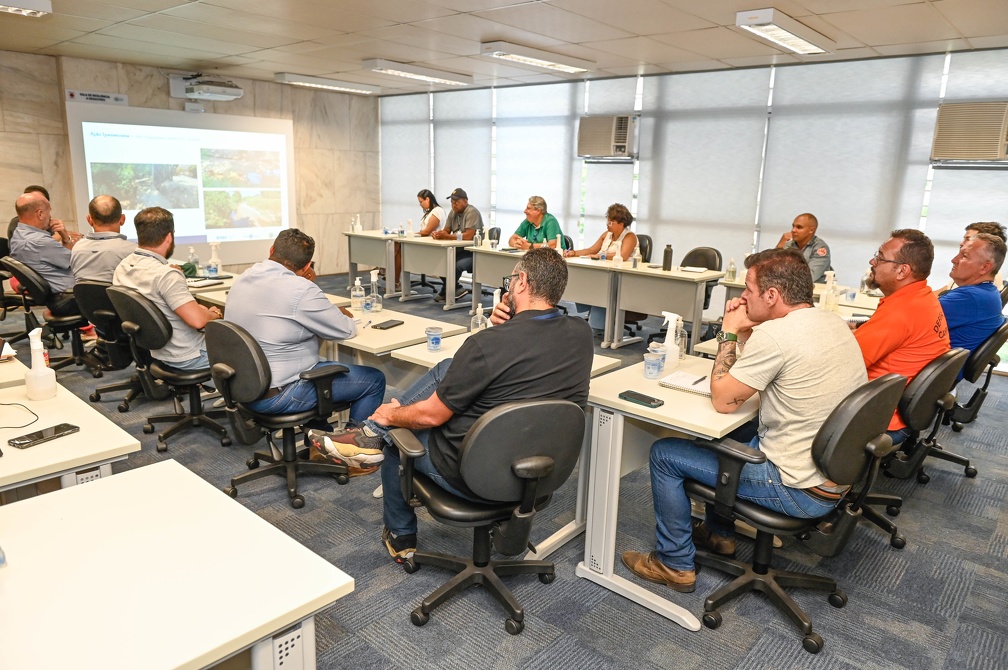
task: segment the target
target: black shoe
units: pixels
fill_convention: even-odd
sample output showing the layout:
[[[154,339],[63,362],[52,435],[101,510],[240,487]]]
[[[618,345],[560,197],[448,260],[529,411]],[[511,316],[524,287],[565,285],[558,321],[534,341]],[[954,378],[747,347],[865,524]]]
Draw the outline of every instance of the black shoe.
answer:
[[[442,293],[437,293],[434,298],[435,302],[445,302],[446,300],[446,295]]]
[[[383,542],[393,559],[398,563],[402,563],[412,558],[416,550],[416,541],[417,537],[415,533],[406,535],[394,536],[387,528],[383,528],[382,535]]]

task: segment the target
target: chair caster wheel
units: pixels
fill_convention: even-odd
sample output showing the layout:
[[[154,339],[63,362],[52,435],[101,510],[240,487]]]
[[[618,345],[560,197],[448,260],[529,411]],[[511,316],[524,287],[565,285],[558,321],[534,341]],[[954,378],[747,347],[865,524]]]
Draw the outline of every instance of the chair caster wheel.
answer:
[[[142,428],[144,434],[150,434],[154,432],[154,426],[155,425],[147,423],[149,424],[144,424],[143,429]]]
[[[918,483],[923,484],[927,484],[930,480],[930,476],[923,472],[924,471],[919,471],[916,476]]]
[[[128,412],[130,408],[128,403],[124,402],[120,403],[117,407],[118,412],[123,413],[124,413]]]
[[[890,543],[893,548],[901,549],[905,547],[906,541],[904,537],[900,535],[893,535],[891,538]]]
[[[260,465],[260,461],[256,458],[251,458],[246,461],[246,465],[249,470],[257,469]]]
[[[840,608],[844,607],[848,603],[848,598],[843,590],[838,589],[828,595],[828,601],[833,607]]]
[[[339,485],[346,485],[349,481],[349,475],[342,473],[334,476],[336,480]]]
[[[972,466],[967,466],[965,469],[965,476],[968,478],[973,478],[977,476],[978,472],[976,468]]]
[[[720,613],[717,610],[713,611],[703,613],[702,621],[705,627],[712,629],[716,629],[723,623],[723,619]]]
[[[953,422],[952,425],[952,430],[955,432],[961,432],[963,429],[963,424],[962,424],[958,422]]]
[[[227,486],[222,490],[231,498],[236,498],[238,493],[236,487],[232,486]]]
[[[538,576],[540,582],[544,584],[549,584],[555,581],[556,576],[555,573],[540,573]]]
[[[430,620],[430,615],[423,612],[419,607],[411,612],[410,616],[410,620],[413,625],[419,627],[424,625]]]
[[[901,508],[895,505],[891,505],[886,508],[886,513],[891,517],[895,517],[900,514]]]
[[[103,376],[103,372],[100,370],[93,370],[92,373],[93,378],[98,379],[96,378],[100,378]]]
[[[229,446],[233,443],[230,437],[223,437],[220,441],[221,445],[225,447]]]
[[[167,451],[168,446],[159,435],[156,447],[156,451],[159,453],[163,453]]]
[[[411,559],[406,559],[408,560],[403,561],[402,566],[404,570],[408,574],[413,574],[419,570],[420,566]]]
[[[101,400],[101,396],[98,392],[94,392],[89,395],[89,400],[92,402],[98,402]]]
[[[814,632],[805,636],[802,643],[804,649],[810,653],[817,654],[823,649],[824,642],[821,636]]]
[[[303,508],[305,504],[305,500],[303,496],[299,495],[295,495],[290,499],[291,506],[295,509],[299,509]]]
[[[512,635],[517,635],[521,633],[524,629],[524,625],[523,621],[518,621],[510,618],[505,621],[505,628],[506,632]]]

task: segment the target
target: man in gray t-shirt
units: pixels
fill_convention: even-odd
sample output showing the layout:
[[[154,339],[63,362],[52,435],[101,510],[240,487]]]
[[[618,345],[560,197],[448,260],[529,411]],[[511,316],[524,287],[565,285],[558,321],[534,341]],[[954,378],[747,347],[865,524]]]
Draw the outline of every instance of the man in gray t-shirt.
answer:
[[[463,240],[472,240],[477,230],[483,231],[483,223],[481,214],[475,207],[469,204],[467,194],[462,188],[457,188],[450,194],[451,210],[447,216],[444,228],[434,231],[431,236],[433,239],[444,240],[456,239],[456,235],[460,232]],[[456,298],[464,296],[466,292],[462,290],[459,281],[462,272],[472,272],[473,265],[472,252],[460,248],[456,250],[456,265],[455,286]],[[444,301],[447,295],[446,278],[442,278],[443,285],[435,300]]]
[[[172,337],[166,346],[151,352],[154,358],[173,367],[183,369],[198,369],[210,367],[202,331],[208,321],[222,318],[221,310],[216,307],[207,308],[197,303],[189,290],[182,271],[167,263],[175,248],[173,215],[161,207],[152,207],[139,211],[134,220],[138,236],[138,248],[119,264],[113,276],[113,284],[134,289],[153,302],[166,316],[172,327]]]
[[[749,444],[767,455],[767,462],[743,466],[737,496],[792,517],[815,518],[830,512],[844,492],[817,470],[811,455],[812,440],[832,410],[850,393],[868,381],[859,347],[845,321],[835,313],[812,308],[813,285],[807,264],[797,250],[773,249],[748,256],[745,293],[727,304],[717,354],[711,374],[711,401],[717,412],[731,413],[758,392],[760,411],[757,435]],[[718,471],[717,455],[685,439],[668,437],[652,444],[650,461],[657,534],[657,549],[649,553],[624,552],[623,563],[639,577],[666,585],[680,592],[692,592],[695,584],[694,560],[695,546],[728,556],[735,552],[734,525],[708,511],[706,522],[691,523],[690,503],[682,484],[688,478],[714,486]]]
[[[114,197],[107,195],[98,195],[90,201],[87,221],[93,230],[75,244],[71,252],[70,263],[75,282],[86,281],[95,281],[111,283],[113,275],[120,262],[135,250],[136,244],[128,240],[120,231],[125,219],[120,202]]]

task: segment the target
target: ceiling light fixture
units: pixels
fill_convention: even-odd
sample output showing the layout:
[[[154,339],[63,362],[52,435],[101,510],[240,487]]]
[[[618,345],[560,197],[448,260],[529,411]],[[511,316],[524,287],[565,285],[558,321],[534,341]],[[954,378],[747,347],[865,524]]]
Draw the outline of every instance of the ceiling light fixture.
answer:
[[[377,72],[437,84],[456,86],[465,86],[474,84],[474,80],[471,76],[447,72],[381,59],[370,59],[362,62],[364,68]]]
[[[537,49],[514,44],[504,41],[481,43],[481,55],[507,60],[519,64],[528,65],[568,74],[578,74],[587,72],[596,64],[591,61],[560,55]]]
[[[803,55],[813,55],[826,53],[835,48],[835,43],[828,38],[773,8],[739,11],[736,16],[736,26],[748,31],[785,49]]]
[[[325,78],[304,75],[293,73],[280,72],[274,74],[274,81],[294,85],[340,92],[363,95],[369,95],[382,92],[379,87]]]
[[[0,12],[12,13],[30,17],[39,17],[53,12],[51,0],[17,0],[18,5],[12,5],[0,4]]]

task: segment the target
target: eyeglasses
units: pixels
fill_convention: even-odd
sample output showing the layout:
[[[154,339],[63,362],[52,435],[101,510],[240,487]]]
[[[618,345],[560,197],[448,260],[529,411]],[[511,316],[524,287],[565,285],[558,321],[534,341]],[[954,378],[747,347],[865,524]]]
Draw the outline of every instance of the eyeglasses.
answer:
[[[520,277],[520,273],[516,273],[502,278],[502,282],[503,292],[509,292],[512,280],[512,278],[516,277]]]
[[[905,262],[898,260],[892,260],[886,259],[881,256],[881,251],[878,251],[872,258],[876,264],[881,263],[906,264]]]

